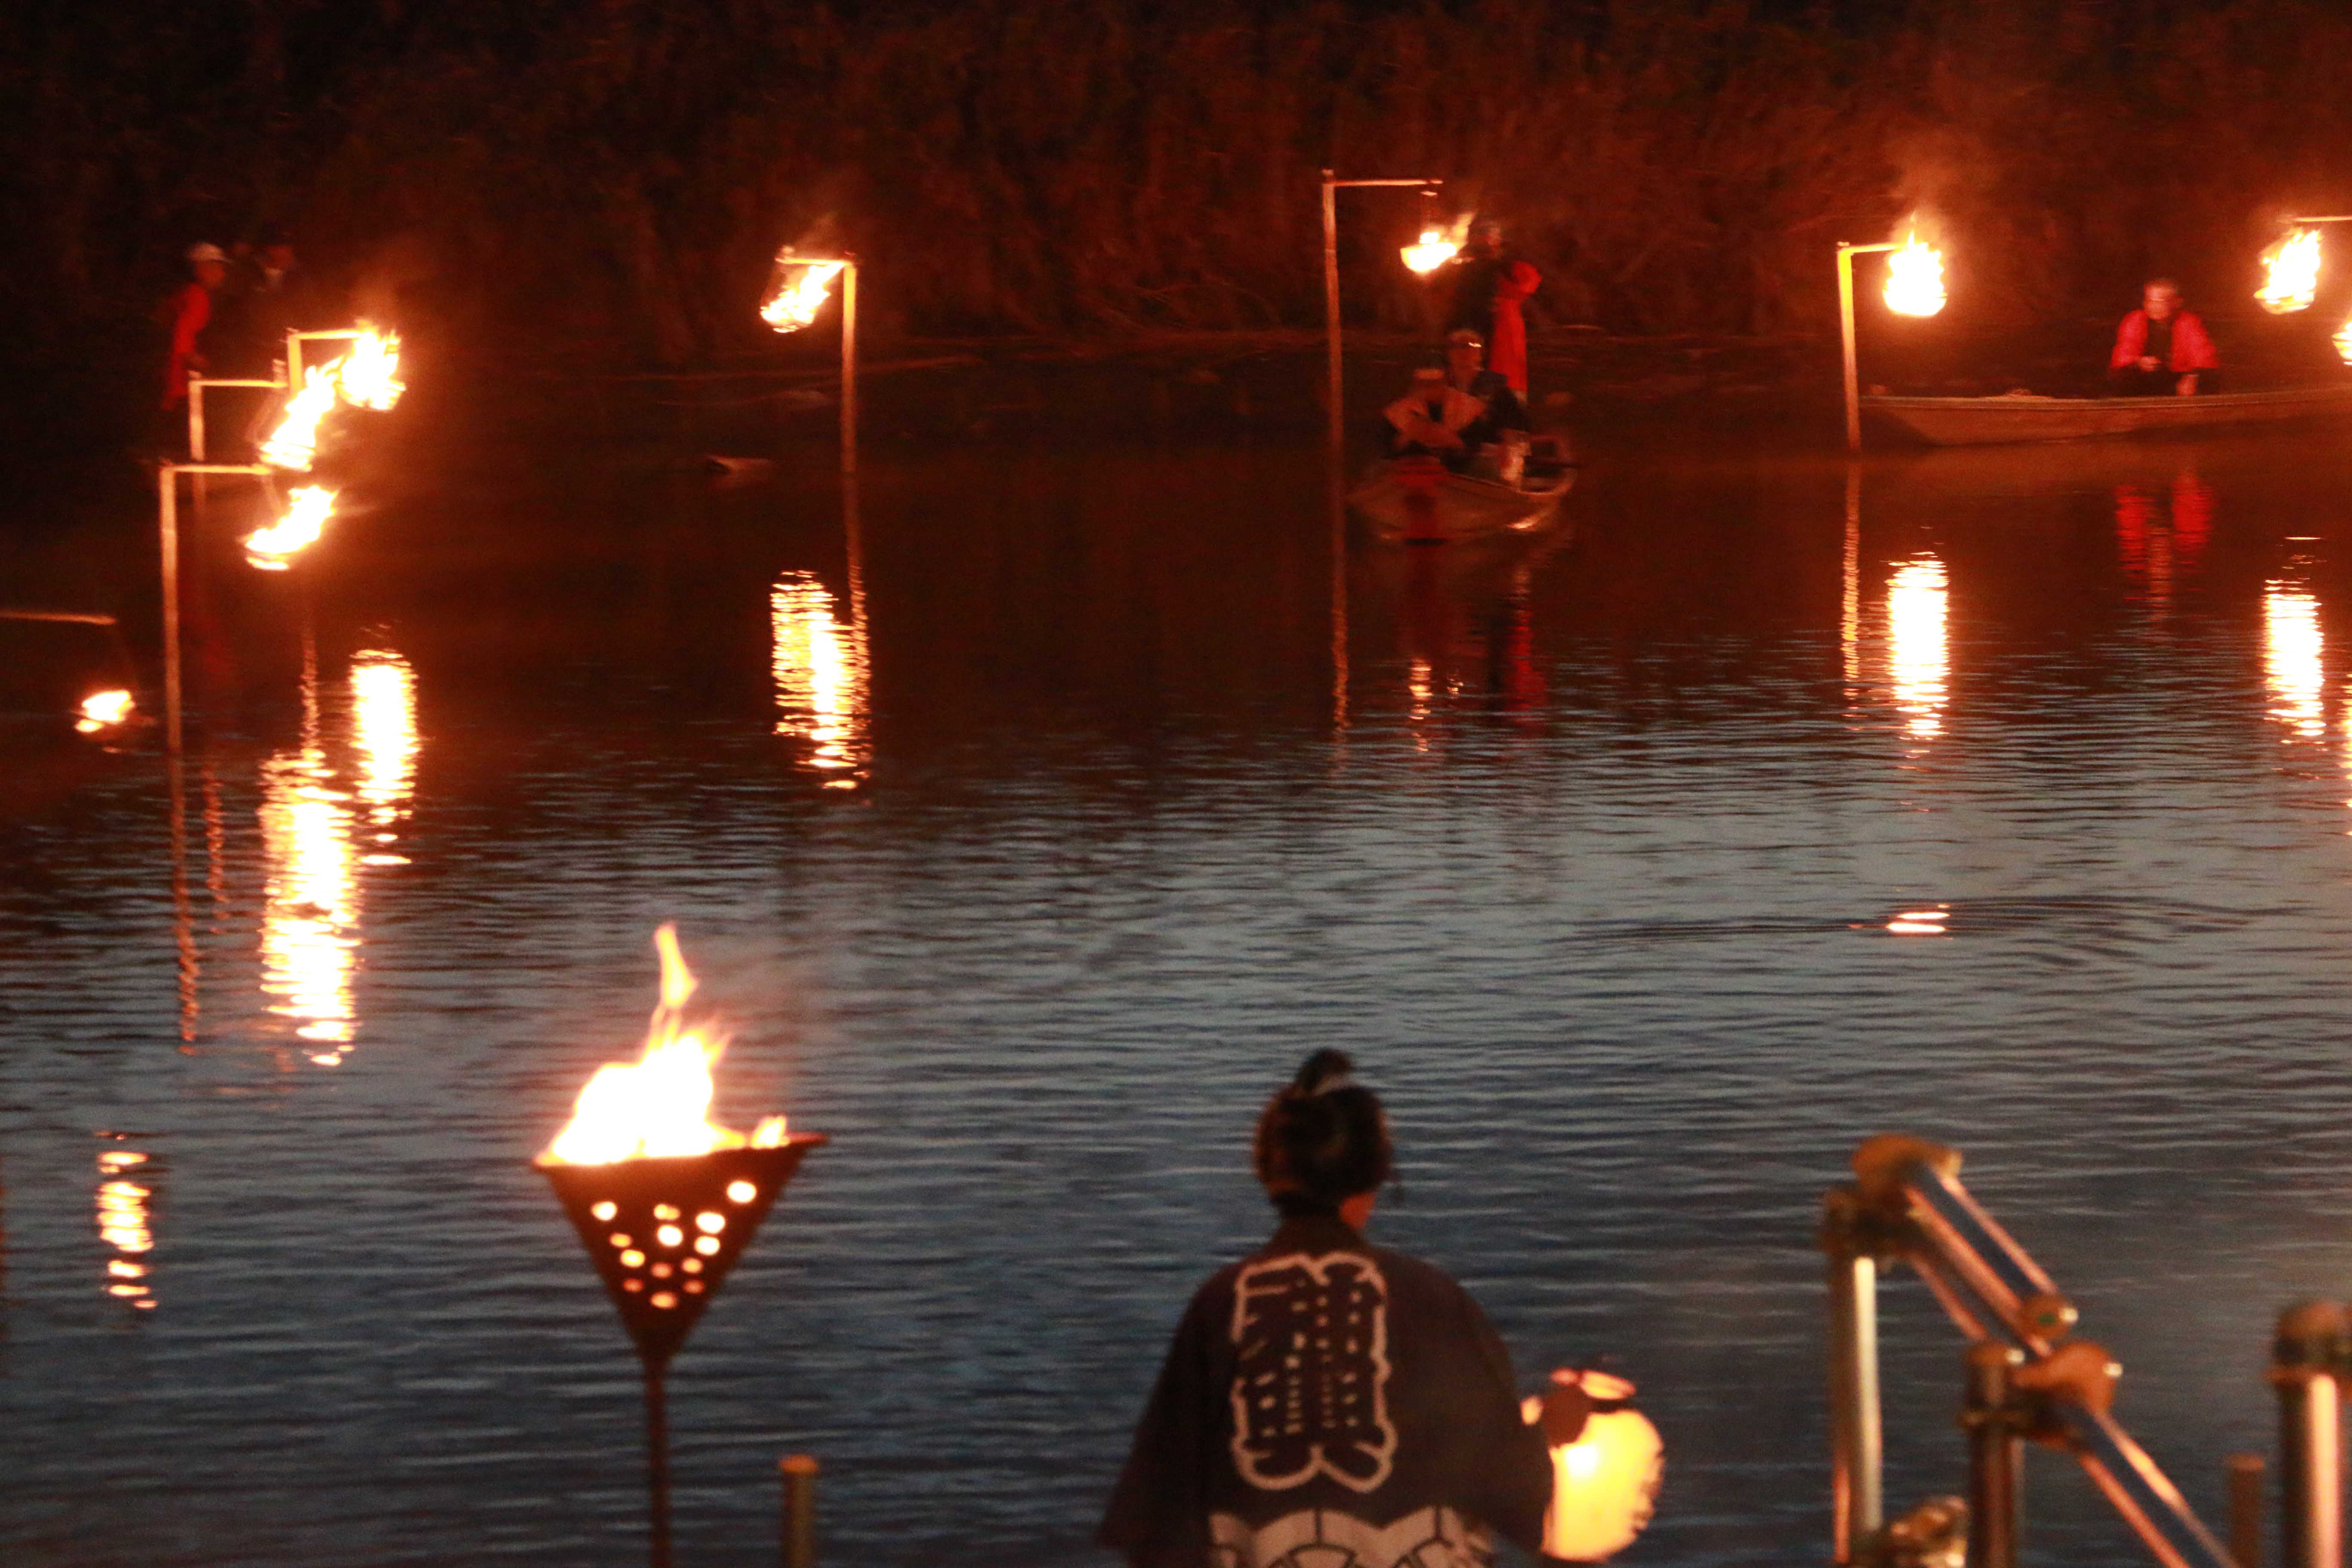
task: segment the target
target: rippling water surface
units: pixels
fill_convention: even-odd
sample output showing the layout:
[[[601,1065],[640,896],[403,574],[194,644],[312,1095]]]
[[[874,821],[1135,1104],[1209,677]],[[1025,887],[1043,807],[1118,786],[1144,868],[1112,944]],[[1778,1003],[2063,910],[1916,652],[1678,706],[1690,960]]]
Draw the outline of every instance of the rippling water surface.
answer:
[[[1348,542],[1338,581],[1318,457],[1286,449],[969,455],[877,466],[853,540],[830,489],[671,479],[414,498],[348,520],[305,577],[220,575],[194,670],[212,715],[175,787],[152,745],[112,753],[13,728],[0,852],[0,1554],[12,1563],[623,1563],[642,1559],[635,1362],[530,1159],[596,1063],[629,1055],[654,998],[653,926],[670,919],[737,1040],[720,1069],[722,1118],[829,1131],[677,1364],[672,1386],[683,1563],[772,1562],[776,1458],[822,1457],[826,1555],[841,1563],[1078,1564],[1169,1330],[1195,1279],[1264,1231],[1245,1139],[1259,1100],[1312,1045],[1343,1044],[1389,1098],[1404,1167],[1378,1233],[1455,1271],[1491,1310],[1523,1371],[1602,1356],[1636,1380],[1671,1448],[1658,1522],[1627,1561],[1718,1564],[1819,1561],[1827,1539],[1816,1204],[1864,1133],[1903,1128],[1962,1147],[1972,1188],[2052,1269],[2128,1369],[2119,1411],[2210,1517],[2226,1452],[2268,1447],[2265,1331],[2283,1302],[2352,1286],[2352,1085],[2342,1058],[2352,816],[2352,606],[2346,449],[2306,436],[2214,445],[1966,454],[1836,465],[1630,457],[1591,471],[1556,547],[1459,557]],[[1887,1292],[1891,1496],[1958,1489],[1958,1342],[1912,1284]],[[2080,1477],[2037,1455],[2029,1536],[2046,1562],[2138,1561]],[[146,566],[132,554],[100,577],[136,612]]]

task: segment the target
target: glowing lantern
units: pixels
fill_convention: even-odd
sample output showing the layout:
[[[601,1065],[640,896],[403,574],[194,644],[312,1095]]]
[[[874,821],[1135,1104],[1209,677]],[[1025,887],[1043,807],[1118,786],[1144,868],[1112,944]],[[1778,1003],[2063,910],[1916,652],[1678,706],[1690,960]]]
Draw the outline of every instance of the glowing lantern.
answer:
[[[292,556],[320,538],[325,522],[331,515],[337,491],[310,485],[292,491],[285,516],[277,522],[256,531],[244,541],[248,564],[264,571],[286,571]]]
[[[1601,1563],[1630,1545],[1650,1521],[1663,1471],[1663,1441],[1653,1424],[1629,1404],[1635,1386],[1627,1380],[1596,1371],[1556,1370],[1550,1391],[1523,1402],[1524,1419],[1542,1426],[1554,1473],[1552,1498],[1546,1513],[1543,1551],[1548,1557],[1580,1563]]]
[[[133,700],[131,691],[117,689],[94,693],[82,701],[75,725],[78,731],[84,734],[92,734],[121,724],[129,717],[133,706]]]
[[[2309,308],[2315,300],[2321,258],[2319,230],[2308,226],[2296,229],[2264,253],[2266,280],[2254,297],[2266,311],[2275,314],[2294,313]]]
[[[1925,317],[1938,313],[1947,301],[1940,251],[1921,242],[1914,232],[1906,235],[1905,244],[1888,254],[1889,271],[1884,293],[1887,307],[1899,313]]]
[[[761,310],[761,318],[780,334],[803,330],[814,322],[825,301],[833,280],[844,271],[846,263],[838,259],[800,258],[788,247],[777,255]]]

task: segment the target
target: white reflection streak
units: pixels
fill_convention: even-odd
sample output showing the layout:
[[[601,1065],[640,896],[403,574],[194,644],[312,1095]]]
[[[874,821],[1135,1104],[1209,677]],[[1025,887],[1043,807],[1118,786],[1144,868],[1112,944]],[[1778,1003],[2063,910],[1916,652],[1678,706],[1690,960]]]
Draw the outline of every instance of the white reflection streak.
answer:
[[[2264,596],[2265,675],[2273,703],[2268,712],[2298,738],[2317,739],[2325,734],[2323,644],[2316,600],[2311,594],[2274,580],[2266,584]]]
[[[864,775],[868,754],[865,731],[868,710],[866,648],[862,626],[836,618],[833,596],[812,573],[793,571],[782,574],[772,587],[772,672],[778,715],[773,732],[811,742],[810,765],[826,773],[825,788],[855,789]]]
[[[350,679],[353,705],[353,743],[357,754],[358,796],[366,808],[373,843],[383,847],[397,841],[394,826],[405,813],[413,793],[416,757],[420,745],[416,723],[415,681],[412,667],[397,651],[374,648],[355,655]],[[405,857],[380,849],[362,858],[370,865],[406,864]]]
[[[149,1256],[154,1247],[151,1207],[152,1189],[140,1167],[149,1161],[145,1153],[129,1149],[112,1149],[100,1152],[96,1160],[100,1179],[95,1194],[96,1223],[100,1237],[111,1254],[107,1262],[107,1293],[139,1310],[152,1310],[155,1304]]]
[[[1909,733],[1927,739],[1941,732],[1941,714],[1948,700],[1948,580],[1943,563],[1933,555],[1923,555],[1897,568],[1890,580],[1887,605],[1890,679],[1895,706],[1909,716]]]

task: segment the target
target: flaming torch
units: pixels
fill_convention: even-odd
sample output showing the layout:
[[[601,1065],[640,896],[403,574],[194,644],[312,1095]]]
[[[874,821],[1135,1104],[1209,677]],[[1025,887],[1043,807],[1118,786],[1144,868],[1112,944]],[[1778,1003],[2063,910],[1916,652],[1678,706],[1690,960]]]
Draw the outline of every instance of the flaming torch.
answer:
[[[1922,317],[1937,314],[1948,301],[1943,282],[1943,265],[1940,252],[1920,242],[1915,232],[1907,235],[1906,242],[1888,255],[1889,270],[1883,295],[1888,307],[1898,313]]]
[[[1922,243],[1913,229],[1904,241],[1857,245],[1841,241],[1835,247],[1848,447],[1850,451],[1860,451],[1861,438],[1857,356],[1853,299],[1853,256],[1862,253],[1889,252],[1889,272],[1883,295],[1888,307],[1898,313],[1926,317],[1938,313],[1947,302],[1941,251]]]
[[[92,693],[80,703],[75,727],[79,733],[95,734],[121,724],[131,716],[134,704],[132,695],[128,689],[113,689]]]
[[[348,352],[330,367],[334,374],[338,394],[346,404],[379,412],[391,410],[406,388],[398,378],[399,339],[396,333],[382,333],[363,321]]]
[[[2321,237],[2316,226],[2298,226],[2264,253],[2265,282],[2254,297],[2265,310],[2273,314],[2295,313],[2309,308],[2315,299],[2321,258]]]
[[[1401,248],[1401,258],[1407,268],[1417,275],[1426,276],[1454,258],[1460,249],[1460,224],[1452,230],[1433,224],[1424,224],[1418,241]]]
[[[572,1121],[535,1163],[562,1204],[641,1358],[645,1381],[652,1564],[668,1568],[670,1559],[666,1368],[717,1292],[808,1150],[826,1141],[822,1134],[789,1135],[783,1116],[767,1117],[749,1136],[709,1122],[713,1068],[727,1041],[687,1024],[683,1011],[697,984],[680,955],[673,925],[656,931],[662,988],[638,1061],[601,1067],[580,1094]]]
[[[267,465],[283,469],[308,471],[315,457],[320,422],[335,405],[338,391],[333,363],[310,368],[305,373],[302,385],[288,398],[279,424],[261,446],[260,458]]]
[[[2334,337],[2333,341],[2341,359],[2348,365],[2352,365],[2352,319],[2348,319],[2344,325]]]
[[[337,492],[319,486],[308,486],[292,490],[286,514],[277,522],[257,531],[244,540],[247,563],[259,570],[278,572],[287,571],[294,555],[320,538],[325,523],[331,515]]]
[[[761,310],[761,319],[781,335],[799,331],[814,323],[835,278],[841,278],[842,370],[841,418],[841,469],[845,480],[856,473],[856,330],[859,262],[853,254],[827,257],[801,256],[789,245],[777,254]]]

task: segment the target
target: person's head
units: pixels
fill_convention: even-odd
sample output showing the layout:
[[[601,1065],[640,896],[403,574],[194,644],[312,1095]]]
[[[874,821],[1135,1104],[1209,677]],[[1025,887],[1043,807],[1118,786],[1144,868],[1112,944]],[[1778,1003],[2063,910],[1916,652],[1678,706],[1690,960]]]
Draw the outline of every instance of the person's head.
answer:
[[[273,272],[283,272],[292,268],[296,258],[294,247],[289,237],[281,231],[271,231],[264,234],[257,249],[260,265]]]
[[[1455,382],[1465,383],[1483,368],[1485,346],[1482,337],[1475,331],[1467,328],[1454,330],[1446,336],[1445,348],[1448,374]]]
[[[1434,398],[1444,395],[1448,374],[1443,369],[1433,366],[1423,366],[1413,370],[1412,376],[1412,392],[1413,395],[1428,398]]]
[[[227,258],[218,246],[208,243],[199,243],[191,247],[186,253],[186,260],[192,277],[206,289],[217,289],[226,279],[228,268]]]
[[[2161,321],[2168,318],[2179,310],[2182,302],[2180,290],[2176,281],[2168,278],[2158,278],[2148,280],[2143,288],[2143,307],[2151,319]]]
[[[1286,1216],[1339,1215],[1345,1206],[1368,1213],[1368,1200],[1389,1177],[1394,1161],[1385,1117],[1377,1096],[1352,1079],[1352,1060],[1341,1051],[1327,1047],[1312,1053],[1292,1081],[1269,1100],[1257,1122],[1254,1151],[1255,1170],[1274,1205]]]
[[[1500,250],[1504,241],[1504,226],[1500,220],[1493,217],[1480,217],[1471,226],[1470,248],[1478,252],[1490,254]]]

